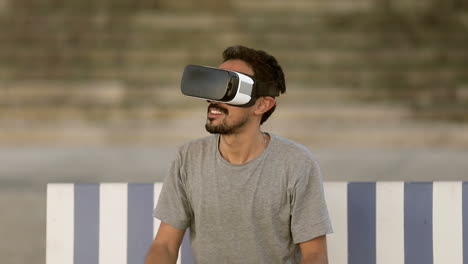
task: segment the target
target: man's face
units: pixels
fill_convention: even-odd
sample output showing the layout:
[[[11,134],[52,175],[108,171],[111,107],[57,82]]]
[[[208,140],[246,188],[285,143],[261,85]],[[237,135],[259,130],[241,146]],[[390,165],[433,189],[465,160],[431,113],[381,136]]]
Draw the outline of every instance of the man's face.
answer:
[[[208,101],[209,105],[208,104],[207,121],[205,127],[208,132],[214,134],[235,134],[240,132],[250,120],[252,113],[252,107],[243,107],[233,106],[218,102]],[[253,70],[248,64],[241,60],[228,60],[220,65],[219,68],[238,72],[253,76],[254,74]]]

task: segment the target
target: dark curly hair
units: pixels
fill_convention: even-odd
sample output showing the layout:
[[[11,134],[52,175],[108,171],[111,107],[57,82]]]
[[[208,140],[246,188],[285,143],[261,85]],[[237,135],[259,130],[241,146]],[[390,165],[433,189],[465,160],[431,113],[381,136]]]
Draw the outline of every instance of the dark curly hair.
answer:
[[[226,48],[223,52],[223,58],[224,62],[228,60],[237,59],[244,61],[252,67],[254,74],[255,81],[257,86],[260,86],[267,90],[273,91],[278,95],[286,92],[286,87],[284,74],[282,68],[274,57],[264,51],[250,48],[238,45]],[[263,114],[260,124],[262,124],[269,118],[276,108],[276,103],[271,109]]]

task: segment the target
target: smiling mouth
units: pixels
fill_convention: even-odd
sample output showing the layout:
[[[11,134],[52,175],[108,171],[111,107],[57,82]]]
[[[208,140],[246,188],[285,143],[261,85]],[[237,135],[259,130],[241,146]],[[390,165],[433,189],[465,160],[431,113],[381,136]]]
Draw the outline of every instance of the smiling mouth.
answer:
[[[215,109],[211,108],[213,109],[209,109],[208,113],[211,114],[216,115],[220,115],[224,113],[220,111],[221,110]]]
[[[227,110],[220,107],[214,104],[213,104],[208,107],[208,116],[211,117],[216,117],[225,114],[227,114]]]
[[[223,110],[216,107],[216,106],[212,106],[208,108],[207,118],[209,122],[214,122],[212,121],[222,118],[226,113],[227,115],[227,111],[223,111]]]

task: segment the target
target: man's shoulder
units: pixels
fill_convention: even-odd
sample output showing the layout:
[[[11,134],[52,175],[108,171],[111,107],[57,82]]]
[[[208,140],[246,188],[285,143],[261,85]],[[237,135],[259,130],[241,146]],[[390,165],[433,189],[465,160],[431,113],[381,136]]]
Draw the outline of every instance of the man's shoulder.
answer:
[[[293,140],[281,136],[275,135],[271,135],[274,139],[274,150],[279,152],[285,154],[296,156],[302,156],[306,157],[311,158],[313,157],[312,153],[310,149],[304,145]]]
[[[217,140],[217,136],[215,135],[212,135],[208,136],[191,140],[184,143],[179,147],[179,152],[182,153],[198,152],[206,150],[212,147],[214,143],[215,144]]]
[[[300,176],[309,175],[309,176],[316,175],[320,175],[320,166],[318,160],[309,148],[302,144],[290,139],[279,136],[274,136],[274,143],[272,146],[271,153],[273,153],[272,157],[277,165],[287,168],[294,172],[291,176],[298,180]],[[314,173],[310,173],[312,170]]]

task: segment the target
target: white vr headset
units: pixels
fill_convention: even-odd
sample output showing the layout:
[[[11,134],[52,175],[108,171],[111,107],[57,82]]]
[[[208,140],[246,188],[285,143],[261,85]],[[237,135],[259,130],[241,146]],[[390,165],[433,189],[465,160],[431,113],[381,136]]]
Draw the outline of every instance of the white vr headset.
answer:
[[[268,91],[272,89],[261,89],[260,85],[256,83],[253,77],[245,74],[233,71],[211,67],[192,65],[187,65],[184,70],[181,83],[181,90],[184,95],[190,96],[212,101],[216,101],[237,106],[250,106],[254,104],[257,97],[262,96],[278,96],[280,92]]]

